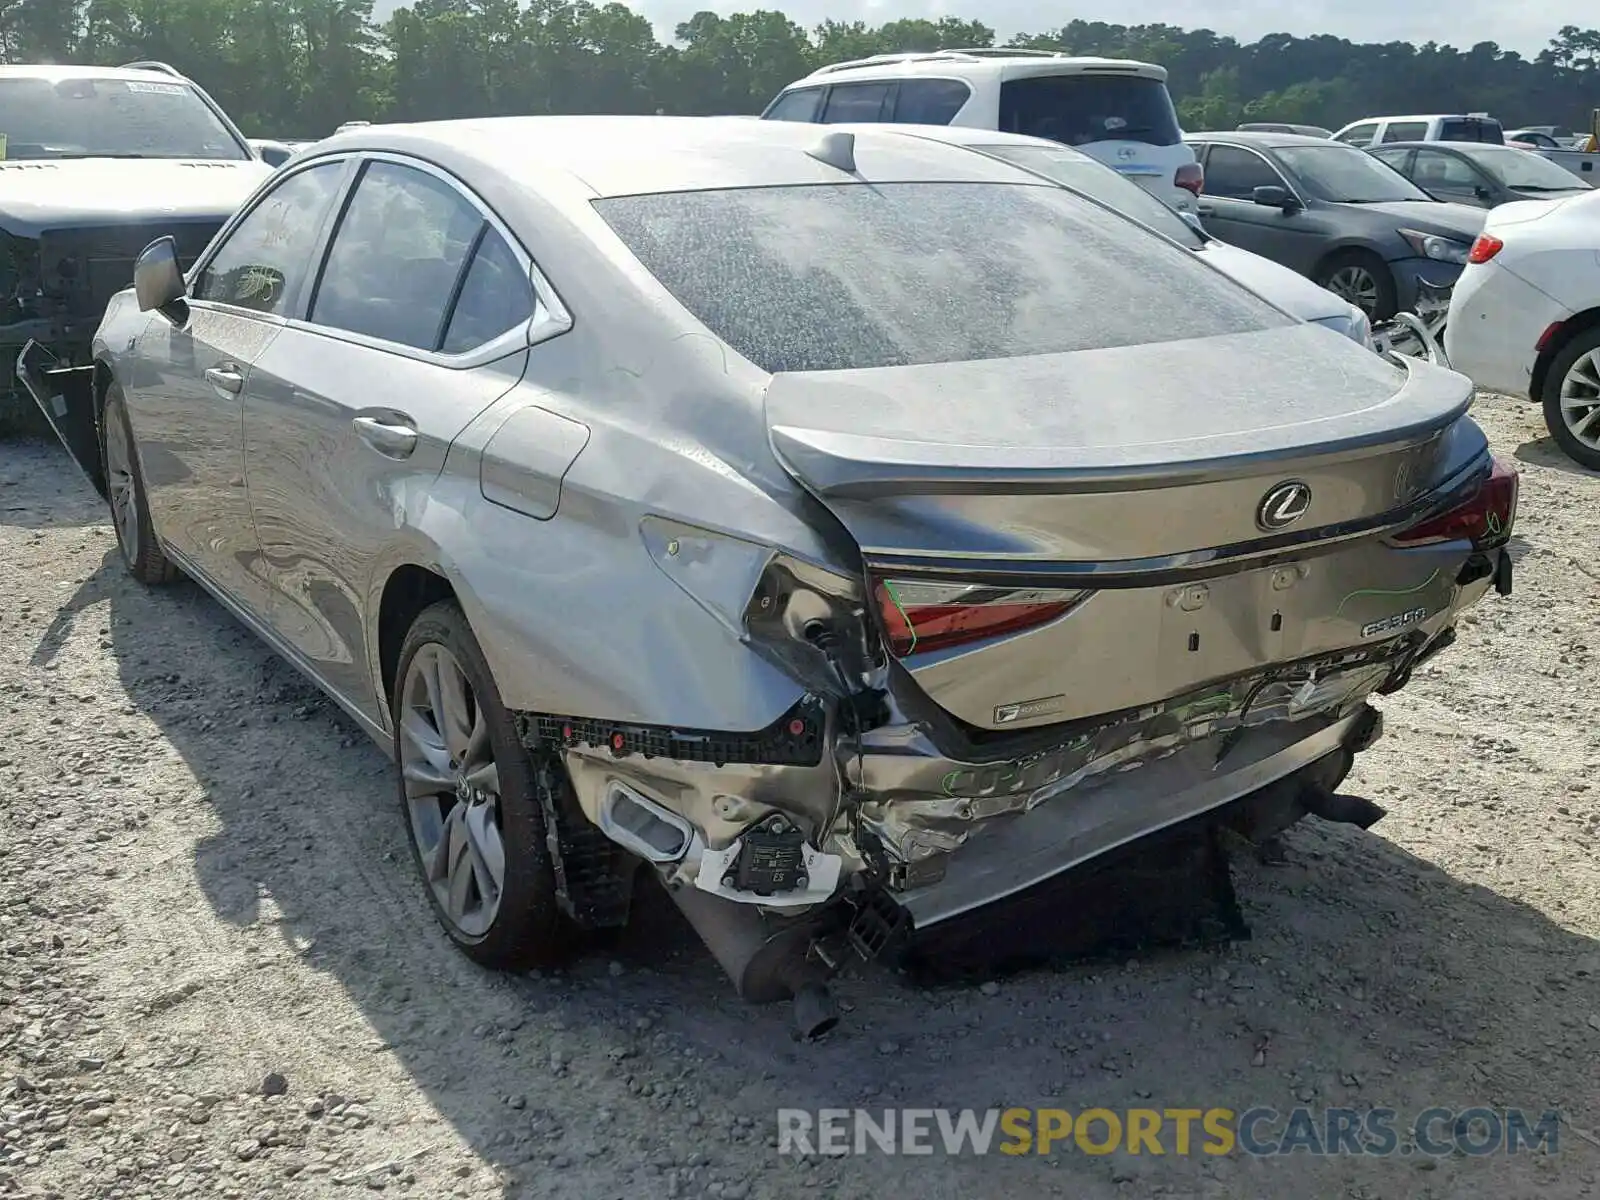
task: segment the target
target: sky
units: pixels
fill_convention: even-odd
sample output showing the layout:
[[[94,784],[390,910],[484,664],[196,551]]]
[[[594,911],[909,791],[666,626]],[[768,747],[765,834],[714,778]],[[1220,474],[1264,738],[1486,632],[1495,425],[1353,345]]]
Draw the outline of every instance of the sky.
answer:
[[[1247,43],[1273,31],[1302,36],[1330,34],[1359,42],[1409,41],[1420,44],[1431,39],[1463,48],[1487,40],[1530,57],[1544,48],[1557,29],[1569,23],[1586,29],[1600,23],[1588,0],[1545,0],[1539,4],[1509,4],[1501,0],[1454,0],[1437,4],[1397,4],[1390,0],[1094,0],[1058,6],[1027,0],[862,0],[747,0],[741,3],[712,0],[624,0],[654,23],[659,37],[668,40],[676,24],[703,9],[724,13],[774,7],[808,28],[826,18],[880,24],[893,19],[951,15],[980,20],[996,28],[1001,41],[1017,32],[1037,32],[1057,27],[1074,18],[1125,24],[1165,23],[1187,28],[1209,28]],[[396,6],[397,0],[377,0],[376,9],[380,21]]]

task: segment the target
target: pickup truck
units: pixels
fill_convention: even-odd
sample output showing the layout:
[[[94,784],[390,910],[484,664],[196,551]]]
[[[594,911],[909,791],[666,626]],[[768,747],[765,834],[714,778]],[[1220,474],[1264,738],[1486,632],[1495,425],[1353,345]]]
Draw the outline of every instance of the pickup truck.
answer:
[[[5,118],[0,144],[0,432],[37,430],[39,407],[53,421],[65,415],[64,404],[94,401],[61,394],[54,382],[71,374],[61,369],[90,362],[91,340],[111,296],[131,283],[133,262],[145,246],[166,234],[175,237],[182,266],[191,263],[242,201],[272,172],[216,103],[191,81],[165,63],[140,63],[118,68],[51,65],[0,65],[0,109]],[[17,363],[17,378],[33,399],[11,384],[11,364]]]
[[[1348,124],[1333,134],[1333,139],[1369,149],[1398,142],[1444,141],[1506,144],[1508,139],[1500,122],[1486,113],[1436,114],[1370,117]],[[1600,153],[1538,146],[1529,148],[1589,184],[1600,186],[1600,175],[1596,175],[1596,163],[1600,161]]]
[[[1595,164],[1600,163],[1600,154],[1592,151],[1575,149],[1551,149],[1542,147],[1531,151],[1538,154],[1592,185],[1600,187],[1600,171]]]

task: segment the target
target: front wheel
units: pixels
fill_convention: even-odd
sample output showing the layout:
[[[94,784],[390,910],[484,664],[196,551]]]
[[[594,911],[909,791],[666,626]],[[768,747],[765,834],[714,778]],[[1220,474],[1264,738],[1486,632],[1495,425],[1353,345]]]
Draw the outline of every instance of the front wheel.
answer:
[[[399,796],[415,856],[436,915],[455,944],[484,967],[513,970],[546,964],[564,957],[573,944],[572,927],[560,911],[534,764],[504,707],[483,654],[460,608],[449,600],[428,608],[413,623],[401,650],[392,704]]]
[[[127,412],[125,396],[117,384],[113,383],[108,388],[102,409],[102,464],[107,486],[109,505],[121,555],[130,573],[140,582],[150,585],[167,584],[177,578],[178,570],[164,554],[156,540],[149,512],[146,491]]]
[[[1395,314],[1398,306],[1395,282],[1389,268],[1377,255],[1364,251],[1347,251],[1331,256],[1316,272],[1315,281],[1321,286],[1360,308],[1371,321],[1387,320]]]
[[[1577,337],[1557,354],[1545,375],[1542,400],[1546,425],[1555,441],[1572,460],[1591,470],[1600,471],[1600,329],[1590,329]]]

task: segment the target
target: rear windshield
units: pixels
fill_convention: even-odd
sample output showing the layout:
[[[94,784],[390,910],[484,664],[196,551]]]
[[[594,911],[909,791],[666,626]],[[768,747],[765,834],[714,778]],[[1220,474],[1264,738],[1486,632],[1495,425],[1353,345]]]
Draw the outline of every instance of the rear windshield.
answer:
[[[1569,172],[1537,154],[1507,146],[1484,146],[1466,152],[1470,158],[1507,188],[1533,192],[1568,191],[1583,188],[1583,182]]]
[[[1077,152],[1062,148],[1014,144],[977,145],[973,148],[1033,171],[1103,204],[1193,249],[1203,248],[1206,241],[1171,208],[1149,192],[1103,164]]]
[[[0,78],[0,135],[5,159],[110,157],[248,160],[250,156],[190,85],[153,74],[150,80],[103,78]]]
[[[1090,73],[1023,77],[1001,84],[999,129],[1046,138],[1074,146],[1113,140],[1128,140],[1159,146],[1178,145],[1182,139],[1176,112],[1164,81],[1139,76]]]
[[[1054,185],[971,183],[897,183],[794,186],[643,195],[596,200],[595,208],[644,266],[704,325],[741,355],[768,372],[821,371],[1005,358],[1232,334],[1291,324],[1290,318],[1196,260],[1193,254]]]
[[[1297,145],[1276,147],[1275,153],[1305,188],[1318,198],[1329,202],[1361,204],[1412,200],[1429,201],[1434,199],[1386,163],[1366,152],[1337,141],[1324,146]]]
[[[1496,121],[1477,118],[1462,118],[1441,120],[1438,141],[1462,141],[1495,144],[1504,144],[1504,134],[1502,126]]]

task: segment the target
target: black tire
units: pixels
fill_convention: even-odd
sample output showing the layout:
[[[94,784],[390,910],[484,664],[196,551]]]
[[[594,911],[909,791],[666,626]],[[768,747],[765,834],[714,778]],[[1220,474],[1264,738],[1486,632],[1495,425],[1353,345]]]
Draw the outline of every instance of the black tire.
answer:
[[[1393,318],[1398,306],[1396,285],[1392,273],[1385,262],[1377,255],[1368,251],[1355,249],[1337,252],[1320,263],[1314,275],[1315,282],[1363,308],[1370,320],[1374,322]],[[1346,295],[1346,290],[1333,284],[1336,277],[1343,271],[1358,269],[1369,275],[1375,287],[1375,295],[1369,306],[1353,295]]]
[[[497,970],[520,970],[557,963],[570,957],[577,945],[576,929],[559,907],[534,763],[500,697],[484,655],[460,607],[452,600],[430,606],[413,621],[402,646],[394,681],[391,710],[399,803],[416,865],[437,918],[456,945],[478,964]],[[504,873],[496,910],[486,932],[466,933],[450,916],[428,876],[424,847],[419,841],[403,771],[401,722],[407,711],[407,682],[418,654],[431,647],[440,647],[456,661],[485,724],[499,782],[498,827],[504,854]]]
[[[154,586],[170,584],[179,577],[179,570],[164,554],[155,536],[148,507],[146,489],[122,390],[114,381],[109,385],[102,405],[100,446],[103,472],[107,483],[108,503],[120,553],[130,574],[141,583]]]
[[[1600,347],[1600,327],[1584,330],[1563,347],[1552,360],[1544,378],[1541,398],[1546,425],[1551,435],[1565,454],[1578,464],[1590,470],[1600,471],[1600,451],[1580,441],[1569,426],[1561,404],[1562,386],[1578,360]]]

